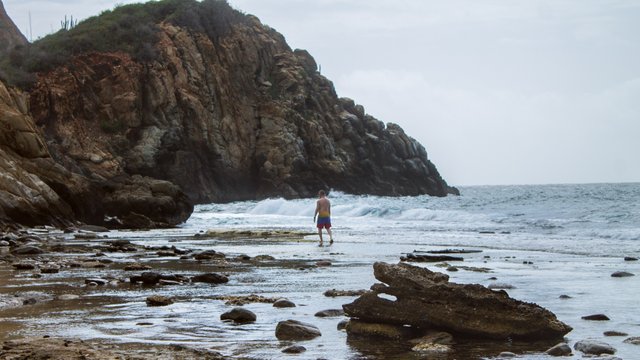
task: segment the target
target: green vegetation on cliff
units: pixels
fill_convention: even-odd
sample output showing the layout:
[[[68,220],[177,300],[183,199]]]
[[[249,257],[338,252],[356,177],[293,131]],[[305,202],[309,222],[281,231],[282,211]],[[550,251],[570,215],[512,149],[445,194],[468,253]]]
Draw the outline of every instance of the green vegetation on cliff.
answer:
[[[157,24],[167,22],[206,34],[214,41],[227,33],[233,24],[247,20],[244,15],[230,7],[226,0],[204,0],[200,2],[193,0],[163,0],[139,4],[134,4],[119,6],[83,21],[69,29],[62,29],[35,42],[26,46],[19,46],[0,55],[0,78],[11,85],[27,88],[33,84],[38,72],[46,72],[69,61],[70,57],[89,52],[125,52],[142,62],[151,61],[156,58],[155,44],[157,39]]]

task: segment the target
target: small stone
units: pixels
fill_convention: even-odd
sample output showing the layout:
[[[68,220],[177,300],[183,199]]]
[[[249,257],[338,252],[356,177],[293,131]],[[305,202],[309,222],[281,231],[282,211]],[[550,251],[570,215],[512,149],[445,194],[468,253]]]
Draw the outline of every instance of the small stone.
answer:
[[[148,285],[154,285],[158,283],[162,277],[162,275],[156,272],[143,272],[140,276],[140,280],[143,284]]]
[[[316,266],[321,267],[327,267],[332,265],[331,261],[326,260],[316,261]]]
[[[152,268],[151,266],[139,263],[135,263],[125,266],[124,269],[126,271],[140,271],[149,270]]]
[[[74,238],[77,239],[85,239],[83,240],[97,239],[98,237],[99,236],[95,233],[91,233],[87,232],[88,233],[80,233],[74,234]]]
[[[42,254],[45,252],[43,250],[38,247],[29,245],[25,245],[17,248],[11,251],[13,255],[37,255]]]
[[[487,287],[492,290],[507,289],[515,289],[515,286],[514,286],[510,284],[498,283],[494,283],[487,286]]]
[[[173,304],[173,300],[167,297],[159,295],[155,295],[147,297],[146,302],[148,306],[166,306],[172,304]]]
[[[601,314],[594,314],[592,315],[584,316],[581,318],[585,320],[598,321],[607,321],[611,319],[606,316],[607,315]]]
[[[445,270],[452,272],[457,272],[458,270],[458,268],[454,266],[450,266]]]
[[[572,354],[572,352],[571,348],[568,344],[564,343],[559,343],[546,351],[546,354],[553,356],[568,356]]]
[[[568,295],[563,295],[565,294],[561,295],[560,294],[559,299],[571,299],[572,297]]]
[[[629,337],[622,342],[635,345],[640,345],[640,337]]]
[[[295,345],[286,348],[281,351],[284,353],[295,354],[299,354],[305,352],[306,350],[307,349],[303,346],[299,345]]]
[[[296,307],[295,303],[287,299],[278,299],[273,303],[273,307],[279,308],[283,308]]]
[[[638,261],[638,258],[634,257],[626,257],[625,256],[624,261]]]
[[[63,294],[61,295],[60,295],[56,298],[57,300],[66,301],[79,299],[80,297],[79,295],[71,294]]]
[[[60,267],[56,265],[50,265],[41,268],[40,271],[42,273],[48,274],[59,273]]]
[[[618,336],[628,336],[628,334],[623,332],[615,331],[606,331],[602,334],[605,336],[611,336],[609,337]]]
[[[89,285],[92,283],[98,285],[105,285],[109,283],[109,281],[105,279],[99,278],[88,278],[90,279],[85,279],[85,284]]]
[[[632,273],[631,273],[624,271],[618,271],[611,274],[611,277],[616,277],[618,278],[623,277],[627,277],[636,276]]]
[[[504,351],[506,352],[502,352],[497,356],[500,358],[512,358],[518,356],[514,353],[512,352],[508,352]]]
[[[1,240],[0,243],[0,247],[6,247],[11,245],[8,241],[4,240]]]
[[[452,350],[451,346],[443,344],[438,344],[432,343],[426,342],[428,343],[420,343],[414,346],[411,350],[415,352],[419,352],[424,355],[430,354],[428,355],[438,356],[438,354],[445,354],[451,352]]]
[[[574,349],[590,355],[615,354],[616,351],[617,350],[610,345],[606,343],[593,340],[581,340],[574,345]]]
[[[23,305],[32,305],[37,303],[37,300],[34,298],[29,298],[24,300],[23,301]]]
[[[349,321],[350,320],[341,320],[337,325],[337,330],[345,330],[347,325]]]
[[[255,313],[243,308],[235,308],[231,310],[222,314],[220,317],[221,320],[229,320],[233,321],[237,323],[244,323],[255,322],[257,318]]]
[[[350,296],[359,296],[365,293],[368,290],[340,290],[332,289],[324,292],[324,296],[329,297]]]
[[[315,326],[311,324],[305,323],[295,320],[287,320],[285,321],[281,321],[277,324],[276,329],[276,337],[280,340],[309,340],[322,335],[321,334],[320,330]]]
[[[230,280],[225,276],[220,274],[214,273],[205,273],[207,274],[203,274],[192,277],[191,280],[193,282],[199,282],[215,284],[227,283]]]
[[[175,252],[171,251],[163,250],[162,251],[158,251],[156,254],[161,257],[171,257],[176,256]]]
[[[21,262],[13,264],[13,267],[17,270],[31,270],[35,269],[35,263],[31,262]]]
[[[340,309],[328,309],[330,310],[325,310],[317,312],[315,315],[317,317],[332,317],[343,316],[344,314],[344,310]]]

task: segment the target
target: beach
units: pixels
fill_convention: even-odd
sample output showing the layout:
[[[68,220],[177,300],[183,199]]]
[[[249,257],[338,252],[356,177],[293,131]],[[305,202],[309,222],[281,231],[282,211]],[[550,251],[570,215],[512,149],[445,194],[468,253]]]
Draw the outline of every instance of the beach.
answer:
[[[376,283],[372,266],[374,262],[398,263],[402,256],[455,249],[472,251],[457,255],[465,260],[412,264],[447,274],[451,282],[482,285],[506,291],[510,297],[542,306],[574,329],[564,338],[572,348],[577,341],[592,339],[612,345],[618,358],[633,359],[639,347],[624,340],[640,335],[640,317],[632,309],[640,287],[637,276],[611,277],[614,272],[640,273],[638,261],[631,260],[640,256],[639,184],[599,184],[591,185],[476,187],[461,188],[463,196],[442,198],[354,196],[335,192],[331,195],[335,245],[318,247],[313,221],[314,199],[288,200],[281,199],[197,206],[191,218],[178,228],[141,231],[67,232],[51,228],[28,229],[28,233],[41,239],[45,254],[9,255],[9,246],[4,246],[0,275],[2,339],[8,341],[25,338],[71,339],[125,347],[124,354],[142,351],[135,346],[179,346],[176,351],[205,351],[198,356],[257,359],[274,359],[289,356],[304,359],[421,359],[426,355],[413,351],[407,341],[354,338],[336,327],[346,316],[316,317],[319,310],[340,309],[358,296],[324,296],[327,290],[364,290]],[[505,341],[465,341],[452,345],[453,351],[441,356],[446,359],[492,358],[507,351],[526,359],[544,359],[547,345]],[[231,297],[245,297],[253,294],[269,299],[287,298],[296,307],[276,308],[272,302],[250,302],[241,306],[257,315],[257,321],[243,325],[220,320],[220,315],[239,305],[227,304]],[[307,341],[280,341],[275,336],[276,323],[291,319],[315,325],[323,335]],[[145,271],[166,275],[168,279],[150,286],[130,281]],[[205,273],[223,274],[229,281],[215,284],[188,280]],[[146,298],[157,294],[173,300],[168,306],[147,306]],[[297,355],[286,355],[281,352],[292,345],[303,345],[307,350]],[[581,317],[604,313],[610,321],[589,321]],[[17,270],[15,263],[32,262],[34,269]],[[131,264],[143,264],[147,270],[124,270]],[[628,334],[621,336],[604,336],[606,330]],[[56,266],[59,271],[48,273],[41,270]],[[573,358],[582,358],[582,352],[573,350]]]

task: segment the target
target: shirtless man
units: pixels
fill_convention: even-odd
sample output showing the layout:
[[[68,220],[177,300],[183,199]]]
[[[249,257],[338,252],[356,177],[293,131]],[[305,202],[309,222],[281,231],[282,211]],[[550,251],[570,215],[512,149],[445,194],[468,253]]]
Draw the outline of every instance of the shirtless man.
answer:
[[[331,229],[330,210],[331,205],[329,199],[327,199],[324,191],[322,190],[318,191],[319,200],[317,200],[317,204],[314,215],[314,222],[316,222],[316,215],[317,217],[317,224],[318,232],[320,240],[319,246],[322,246],[323,244],[322,228],[326,228],[327,232],[330,237],[330,241],[329,245],[333,244]]]

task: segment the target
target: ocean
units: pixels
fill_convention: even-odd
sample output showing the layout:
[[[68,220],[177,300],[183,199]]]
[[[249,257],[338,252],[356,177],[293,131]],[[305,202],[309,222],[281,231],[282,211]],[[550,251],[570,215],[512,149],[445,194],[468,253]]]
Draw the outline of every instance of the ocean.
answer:
[[[313,220],[316,199],[282,199],[199,205],[186,223],[175,229],[109,233],[109,239],[120,238],[148,246],[170,246],[197,251],[213,249],[227,254],[227,259],[242,254],[250,256],[269,255],[288,264],[245,268],[239,272],[230,271],[228,284],[212,288],[207,284],[192,286],[169,286],[158,289],[97,289],[90,295],[97,305],[93,310],[53,312],[37,320],[37,333],[58,331],[67,336],[156,343],[175,343],[217,350],[226,355],[251,359],[278,359],[283,357],[281,350],[292,343],[278,341],[274,334],[277,321],[292,319],[310,323],[320,327],[323,336],[299,343],[308,349],[297,359],[422,359],[404,344],[390,341],[357,341],[335,328],[341,318],[316,318],[316,311],[340,308],[355,297],[326,297],[322,294],[329,289],[347,290],[366,289],[378,281],[373,277],[372,264],[377,261],[396,263],[406,253],[456,248],[480,251],[464,255],[464,261],[450,264],[488,268],[488,273],[465,270],[453,271],[436,264],[418,264],[449,275],[451,282],[508,285],[507,293],[513,298],[538,304],[550,310],[575,329],[565,337],[570,346],[581,340],[591,339],[607,343],[617,349],[616,356],[623,359],[640,359],[640,346],[623,342],[627,337],[640,336],[640,316],[635,307],[640,293],[640,265],[638,261],[625,261],[625,257],[640,258],[640,183],[615,184],[491,186],[459,187],[462,195],[439,198],[426,196],[404,197],[357,196],[330,191],[334,245],[318,247],[316,234],[295,240],[269,239],[240,240],[205,236],[207,230],[239,230],[280,229],[316,232]],[[287,298],[297,304],[295,308],[275,309],[269,304],[253,303],[244,306],[257,314],[258,320],[252,324],[238,326],[220,322],[219,315],[231,308],[215,296],[249,294]],[[455,352],[444,359],[474,359],[495,357],[502,351],[513,351],[523,359],[547,359],[540,348],[533,352],[524,345],[509,342],[483,346],[458,344]],[[186,268],[154,253],[136,260],[181,273],[198,272],[197,264]],[[144,298],[151,294],[167,295],[181,300],[166,308],[145,307]],[[586,321],[582,316],[605,313],[610,321]],[[626,271],[639,276],[620,278],[610,277],[615,271]],[[626,337],[608,337],[602,333],[613,330],[628,333]],[[333,265],[326,267],[311,266],[320,260],[328,260]],[[581,353],[575,350],[572,358],[581,358]]]

